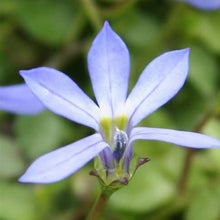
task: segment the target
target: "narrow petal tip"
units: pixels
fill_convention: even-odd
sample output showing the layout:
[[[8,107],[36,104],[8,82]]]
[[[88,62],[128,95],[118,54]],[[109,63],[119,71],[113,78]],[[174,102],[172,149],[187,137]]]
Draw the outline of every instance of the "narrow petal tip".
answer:
[[[103,27],[110,27],[110,25],[108,21],[106,20],[104,23]]]
[[[34,178],[34,176],[29,175],[28,172],[25,172],[18,180],[18,182],[23,183],[33,183],[42,184],[46,184],[48,183],[46,182],[42,181],[38,180],[40,179]],[[51,182],[47,182],[49,183],[53,183]]]
[[[186,48],[184,49],[180,49],[179,52],[181,52],[183,57],[187,59],[185,60],[188,60],[187,62],[189,62],[189,57],[190,55],[191,48]]]
[[[93,135],[89,136],[80,140],[76,142],[60,148],[48,153],[41,156],[34,161],[29,167],[26,171],[18,180],[19,182],[24,183],[28,183],[47,184],[54,183],[63,180],[77,171],[81,168],[92,159],[100,153],[103,149],[107,147],[106,143],[102,141],[102,137],[98,133]]]
[[[34,68],[27,70],[20,70],[19,73],[23,78],[24,80],[28,78],[27,77],[31,74],[36,71],[39,71],[43,68],[41,67],[37,67],[39,68]]]
[[[108,21],[105,21],[103,26],[100,32],[101,33],[106,33],[108,35],[110,34],[113,35],[111,34],[115,35],[116,34],[114,30],[112,28]]]
[[[36,71],[40,72],[41,71],[54,71],[55,69],[48,67],[36,67],[38,68],[34,68],[27,70],[21,70],[20,69],[19,74],[24,78],[29,75],[29,74],[34,73],[36,74],[37,72]]]
[[[34,69],[29,69],[31,70],[20,70],[19,73],[23,78],[27,77],[25,76],[28,75],[28,73],[29,73]]]
[[[184,49],[181,50],[185,52],[188,54],[190,53],[191,49],[192,48],[186,48]]]
[[[182,49],[182,50],[185,54],[189,56],[191,49],[192,48],[184,48],[186,49]]]
[[[25,174],[24,173],[18,180],[18,182],[23,183],[30,183],[31,182],[28,178],[27,179]]]
[[[175,53],[176,55],[179,54],[181,56],[189,56],[191,49],[192,48],[185,48],[183,49],[182,49],[171,51],[166,52],[165,54],[168,53]]]

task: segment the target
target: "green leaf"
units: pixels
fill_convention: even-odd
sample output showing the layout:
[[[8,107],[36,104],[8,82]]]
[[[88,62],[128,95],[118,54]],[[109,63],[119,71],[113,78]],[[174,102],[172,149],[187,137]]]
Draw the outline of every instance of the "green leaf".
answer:
[[[19,185],[17,182],[17,184],[13,184],[1,181],[0,186],[0,219],[9,220],[33,220],[37,219],[37,210],[35,210],[34,202],[34,198],[32,193],[30,189],[26,186]]]
[[[39,156],[49,151],[53,150],[60,145],[61,141],[65,134],[65,130],[63,122],[61,118],[48,111],[46,111],[41,114],[34,116],[23,116],[17,117],[15,124],[15,128],[19,145],[30,159],[34,159]]]
[[[218,9],[217,11],[209,13],[204,13],[200,12],[198,15],[199,19],[197,24],[198,25],[193,28],[195,29],[191,29],[192,33],[191,34],[195,37],[200,40],[210,49],[215,52],[220,53],[220,43],[219,39],[220,33],[219,24],[220,16],[220,12]]]
[[[133,47],[136,49],[140,49],[143,53],[143,49],[144,49],[148,47],[157,39],[160,34],[161,28],[159,23],[156,17],[150,16],[149,14],[145,13],[140,13],[140,11],[134,10],[129,10],[125,16],[118,19],[115,28],[116,32],[120,34],[129,45],[129,47]]]
[[[43,0],[33,1],[21,0],[18,9],[18,20],[27,32],[35,38],[45,43],[53,45],[61,44],[67,41],[73,34],[76,30],[76,27],[81,10],[77,6],[75,3],[71,3],[71,1],[47,0]]]
[[[219,134],[220,128],[220,121],[217,119],[211,119],[205,126],[203,130],[204,133],[210,135],[219,139],[220,139],[220,132]],[[218,149],[209,149],[207,153],[211,160],[214,164],[214,168],[219,171],[220,171],[220,150]]]
[[[112,197],[110,200],[110,204],[116,209],[127,211],[136,212],[147,212],[159,207],[165,204],[173,198],[175,194],[175,187],[172,182],[155,167],[151,165],[147,164],[143,167],[139,168],[137,172],[132,180],[128,186],[124,187],[112,195]]]
[[[171,128],[176,126],[173,119],[168,113],[168,112],[161,108],[154,112],[150,115],[144,119],[140,122],[140,126],[160,127]]]
[[[191,54],[190,71],[189,78],[190,82],[192,82],[195,87],[202,95],[209,96],[216,93],[217,88],[218,84],[218,74],[219,72],[218,67],[218,63],[214,56],[212,55],[207,51],[206,51],[201,48],[196,46],[192,46],[191,49]]]
[[[20,156],[18,147],[15,143],[15,142],[6,137],[2,136],[0,136],[0,177],[4,177],[5,178],[18,176],[22,171],[24,168],[24,163]]]
[[[196,219],[203,220],[214,220],[219,219],[220,211],[219,213],[220,207],[220,188],[218,183],[218,186],[214,188],[207,188],[200,191],[199,191],[194,200],[190,205],[186,213],[186,220],[198,220]]]

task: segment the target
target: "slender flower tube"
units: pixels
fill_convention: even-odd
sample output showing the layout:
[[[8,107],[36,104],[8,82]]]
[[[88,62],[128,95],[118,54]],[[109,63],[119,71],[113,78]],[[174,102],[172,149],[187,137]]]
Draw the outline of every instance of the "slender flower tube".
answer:
[[[31,115],[39,113],[44,109],[44,106],[32,92],[27,85],[23,84],[17,84],[19,85],[5,86],[1,86],[0,89],[0,110],[1,110],[12,113],[19,114]]]
[[[143,158],[139,160],[135,169],[131,169],[130,163],[133,157],[133,142],[138,139],[162,141],[185,147],[196,148],[220,148],[220,141],[204,134],[166,129],[146,127],[136,127],[140,121],[155,111],[176,95],[183,85],[187,77],[189,65],[189,49],[185,49],[167,52],[161,55],[148,64],[140,76],[136,84],[129,95],[127,95],[130,67],[130,61],[128,49],[122,40],[111,28],[108,22],[105,22],[102,29],[93,42],[88,55],[88,67],[93,89],[98,105],[93,102],[70,78],[61,72],[52,68],[44,67],[35,68],[30,70],[22,70],[20,73],[29,87],[48,109],[68,119],[92,128],[96,131],[94,134],[69,145],[60,148],[44,155],[35,160],[19,180],[20,182],[39,183],[51,183],[59,181],[69,176],[78,170],[96,156],[95,169],[92,174],[97,176],[102,184],[106,186],[119,186],[128,183],[138,166],[148,161],[148,158]]]
[[[216,10],[220,8],[220,0],[178,0],[181,1],[188,2],[188,3],[197,8],[204,10]]]

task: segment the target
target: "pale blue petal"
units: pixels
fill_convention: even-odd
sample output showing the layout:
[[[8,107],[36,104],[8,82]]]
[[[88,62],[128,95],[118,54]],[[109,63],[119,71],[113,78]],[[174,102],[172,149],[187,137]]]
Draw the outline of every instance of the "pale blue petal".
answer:
[[[129,142],[131,143],[129,143],[125,152],[124,155],[123,168],[124,172],[129,173],[130,163],[133,157],[133,145],[131,141]]]
[[[91,80],[95,96],[104,116],[116,116],[120,114],[124,105],[127,94],[129,76],[130,62],[129,53],[127,48],[125,44],[122,40],[111,28],[107,21],[104,26],[93,42],[93,43],[88,55],[88,67]]]
[[[102,138],[99,134],[95,134],[90,136],[71,144],[53,151],[42,156],[35,160],[27,170],[24,175],[20,177],[19,182],[30,183],[37,183],[46,184],[56,182],[62,180],[67,177],[71,175],[85,165],[89,161],[100,153],[103,149],[107,147],[107,143],[103,142]]]
[[[111,173],[114,169],[115,168],[114,161],[113,153],[110,147],[108,148],[106,148],[102,151],[101,151],[99,155],[101,159],[103,165],[107,173]]]
[[[167,52],[163,54],[155,59],[145,68],[143,72],[140,76],[136,84],[128,97],[126,104],[125,111],[129,118],[129,126],[132,127],[138,123],[144,118],[156,110],[172,98],[180,90],[184,83],[188,73],[189,60],[189,49],[182,49],[184,50],[179,50]]]
[[[35,69],[19,71],[23,77],[28,85],[36,96],[42,101],[47,108],[56,113],[76,122],[93,128],[98,131],[98,127],[100,116],[100,112],[98,107],[68,76],[57,70],[51,68],[45,67],[40,67]]]
[[[220,148],[220,140],[217,139],[203,134],[192,132],[167,129],[157,128],[142,127],[138,127],[133,129],[131,133],[131,137],[130,141],[132,142],[139,139],[149,140],[153,140],[166,142],[185,147],[202,149],[205,148]]]
[[[192,6],[205,10],[215,10],[220,8],[220,0],[180,0],[178,1],[182,1],[190,3]]]
[[[19,85],[5,86],[1,86],[0,89],[0,110],[17,114],[31,114],[29,115],[40,113],[44,108],[44,106],[32,92],[27,85],[23,84],[17,84]]]

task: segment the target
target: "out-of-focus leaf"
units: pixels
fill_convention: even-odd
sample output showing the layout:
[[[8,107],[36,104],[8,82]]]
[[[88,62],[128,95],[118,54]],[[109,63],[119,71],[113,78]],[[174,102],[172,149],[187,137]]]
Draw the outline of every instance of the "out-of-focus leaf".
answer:
[[[206,187],[210,180],[211,179],[209,173],[213,168],[213,164],[212,164],[210,159],[208,156],[207,151],[203,150],[195,152],[190,168],[190,173],[189,171],[186,185],[187,183],[187,189],[190,189],[191,191],[196,193],[197,192],[201,190],[203,190],[204,187]],[[209,148],[208,152],[210,150]]]
[[[218,183],[218,186],[214,188],[207,188],[200,191],[198,193],[195,198],[195,199],[190,205],[186,213],[186,220],[198,220],[196,219],[203,220],[215,220],[219,219],[220,213],[220,188]]]
[[[17,6],[19,3],[18,1],[11,1],[3,0],[1,1],[0,2],[0,11],[1,15],[10,14],[14,12],[16,10]]]
[[[175,187],[172,182],[155,167],[151,165],[146,164],[145,167],[140,167],[132,180],[127,187],[124,187],[114,194],[113,195],[109,203],[116,209],[135,212],[137,213],[151,211],[156,208],[158,208],[163,205],[169,201],[174,197],[175,193]]]
[[[156,17],[151,16],[146,13],[142,13],[139,11],[134,9],[127,11],[128,12],[124,14],[124,16],[117,20],[116,23],[115,27],[115,31],[121,35],[125,41],[129,46],[129,48],[132,48],[132,46],[136,49],[140,49],[142,50],[148,47],[159,37],[161,28],[159,23]]]
[[[210,13],[204,13],[200,12],[199,15],[199,19],[197,24],[198,25],[193,28],[195,29],[191,29],[191,34],[201,41],[210,49],[215,52],[220,53],[220,43],[219,39],[220,33],[219,22],[218,22],[220,19],[220,10],[217,10],[217,11]]]
[[[38,210],[45,219],[56,219],[56,217],[60,211],[60,208],[63,211],[62,209],[66,209],[69,207],[71,207],[72,212],[74,208],[72,199],[76,198],[70,194],[69,184],[70,180],[71,179],[67,179],[60,182],[52,184],[44,185],[36,185],[34,189],[35,191],[35,199],[37,206]],[[37,218],[40,219],[42,218]]]
[[[205,125],[203,129],[203,132],[206,133],[206,134],[217,138],[220,139],[220,120],[215,118],[214,118],[210,120],[205,124]]]
[[[212,56],[206,49],[206,51],[198,47],[192,47],[191,50],[191,55],[190,70],[189,79],[200,93],[206,96],[209,96],[215,93],[218,85],[218,75],[219,73],[218,64],[214,56]]]
[[[23,161],[20,156],[18,147],[13,141],[6,137],[2,136],[0,136],[0,177],[4,177],[5,178],[18,176],[22,171],[24,169],[24,165]]]
[[[168,107],[169,109],[170,114],[172,118],[175,122],[177,126],[176,129],[180,130],[184,130],[193,131],[204,116],[210,109],[213,104],[213,99],[209,97],[205,97],[201,94],[193,87],[186,82],[184,86],[180,92],[178,93],[176,97],[175,97],[167,103],[165,107]]]
[[[35,210],[34,199],[33,195],[31,191],[27,186],[23,186],[18,184],[12,184],[4,182],[1,182],[0,185],[0,219],[5,220],[33,220],[38,219],[37,216],[37,210]]]
[[[9,58],[10,57],[6,56],[6,52],[3,46],[3,44],[2,46],[0,41],[0,85],[4,85],[7,80],[8,79],[12,80],[13,76],[11,74],[14,70],[15,72],[15,68],[14,68],[9,60]],[[0,31],[1,29],[1,24],[0,26]],[[2,43],[4,43],[3,41]]]
[[[67,41],[73,34],[76,30],[76,27],[81,11],[74,2],[69,1],[49,0],[47,1],[43,0],[33,1],[21,0],[19,4],[18,11],[18,18],[20,23],[28,33],[32,35],[35,38],[43,42],[51,45],[55,45],[63,43]]]
[[[203,132],[207,134],[215,137],[219,139],[220,139],[220,121],[217,119],[212,119],[206,124],[203,130]],[[220,150],[218,149],[211,149],[207,152],[215,166],[215,170],[216,168],[219,172],[220,170]]]
[[[142,140],[134,143],[134,153],[135,157],[139,158],[144,157],[148,157],[152,160],[147,164],[144,166],[150,166],[148,167],[155,166],[156,166],[157,172],[159,172],[166,176],[166,178],[167,178],[176,182],[176,185],[179,177],[180,177],[180,173],[182,170],[183,162],[185,154],[186,153],[184,153],[186,149],[172,144],[156,141],[150,141]]]
[[[64,129],[62,118],[59,117],[50,112],[46,111],[41,114],[34,116],[29,117],[27,116],[21,116],[17,117],[15,124],[15,128],[19,145],[30,159],[35,159],[39,156],[58,147],[62,140],[64,136],[65,128]]]
[[[168,113],[168,112],[163,109],[158,109],[158,110],[154,112],[146,118],[144,119],[140,122],[140,126],[151,127],[169,128],[174,128],[175,126],[175,124],[172,118]]]

